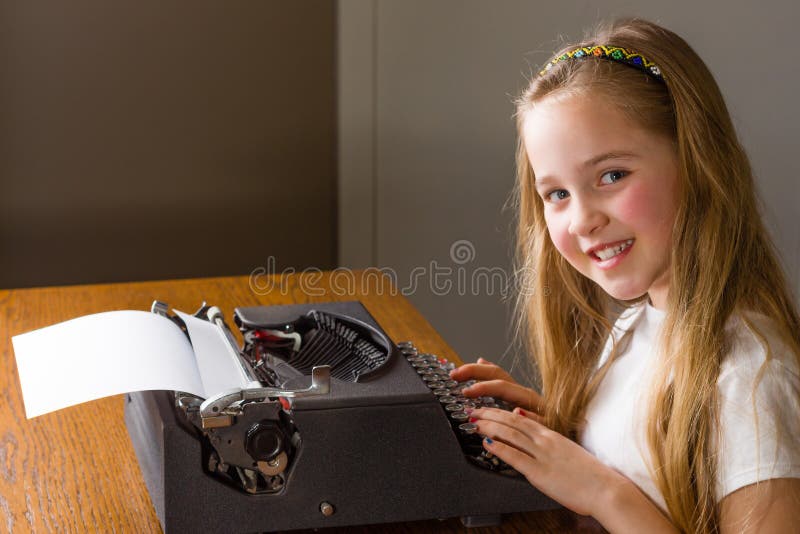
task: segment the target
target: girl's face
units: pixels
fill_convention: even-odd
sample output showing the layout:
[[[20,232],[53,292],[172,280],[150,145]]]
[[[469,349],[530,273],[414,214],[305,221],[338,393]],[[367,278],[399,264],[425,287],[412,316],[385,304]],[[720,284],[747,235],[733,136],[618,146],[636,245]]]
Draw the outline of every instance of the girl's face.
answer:
[[[671,140],[640,128],[616,108],[586,97],[576,96],[564,98],[545,98],[524,114],[523,139],[536,178],[535,189],[544,202],[544,213],[550,237],[556,248],[575,269],[598,284],[610,295],[621,300],[633,299],[648,293],[655,308],[664,309],[668,290],[671,235],[677,209],[678,172],[675,152]]]

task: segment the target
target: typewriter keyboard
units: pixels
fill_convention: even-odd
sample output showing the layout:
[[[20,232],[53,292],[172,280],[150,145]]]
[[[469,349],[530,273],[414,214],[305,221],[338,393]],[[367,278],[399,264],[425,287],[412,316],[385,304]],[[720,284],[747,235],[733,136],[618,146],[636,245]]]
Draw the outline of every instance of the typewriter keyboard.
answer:
[[[466,398],[462,393],[463,389],[473,384],[476,381],[458,382],[450,378],[449,371],[455,368],[455,364],[433,354],[420,352],[411,341],[398,342],[399,350],[437,398],[447,416],[467,459],[476,465],[490,470],[514,475],[518,474],[510,466],[484,449],[482,445],[483,436],[477,433],[477,425],[469,421],[470,417],[466,410],[478,408],[496,408],[510,411],[513,407],[504,401],[489,397]]]

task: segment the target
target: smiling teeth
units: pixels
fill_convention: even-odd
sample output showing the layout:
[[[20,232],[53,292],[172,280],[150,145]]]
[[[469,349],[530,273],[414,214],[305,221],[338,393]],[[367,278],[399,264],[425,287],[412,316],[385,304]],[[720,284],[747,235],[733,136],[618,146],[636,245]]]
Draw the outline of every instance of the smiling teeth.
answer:
[[[606,248],[601,250],[595,251],[595,253],[602,261],[608,260],[617,255],[627,248],[633,243],[633,239],[629,239],[623,243],[618,245]]]

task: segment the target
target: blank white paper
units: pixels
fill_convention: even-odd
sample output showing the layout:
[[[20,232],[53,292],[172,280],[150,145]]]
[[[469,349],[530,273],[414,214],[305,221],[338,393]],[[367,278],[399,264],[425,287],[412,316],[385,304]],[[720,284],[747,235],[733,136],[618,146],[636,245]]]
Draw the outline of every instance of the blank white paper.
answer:
[[[27,418],[30,418],[60,409],[103,397],[136,391],[155,390],[180,390],[206,399],[206,393],[192,346],[180,328],[169,319],[149,312],[139,311],[112,311],[85,316],[12,337]]]
[[[239,357],[221,329],[216,324],[200,319],[188,314],[175,310],[176,314],[182,319],[187,326],[193,347],[197,366],[205,394],[203,398],[234,388],[239,389],[245,388],[249,382],[238,362]]]

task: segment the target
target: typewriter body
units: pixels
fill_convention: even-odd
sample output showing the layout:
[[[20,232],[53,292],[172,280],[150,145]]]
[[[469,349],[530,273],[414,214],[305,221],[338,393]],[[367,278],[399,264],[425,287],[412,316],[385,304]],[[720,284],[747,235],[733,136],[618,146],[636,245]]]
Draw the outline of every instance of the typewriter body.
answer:
[[[450,380],[447,372],[453,365],[409,342],[393,343],[357,301],[321,304],[236,308],[233,318],[245,341],[240,348],[229,330],[227,334],[239,357],[243,372],[252,379],[247,387],[203,399],[181,392],[152,391],[128,394],[125,405],[126,422],[154,507],[165,532],[256,532],[458,517],[467,525],[495,524],[506,513],[554,508],[558,505],[534,489],[523,477],[484,451],[464,408],[475,405],[506,407],[492,398],[466,399],[459,394],[464,385]],[[204,306],[195,314],[228,329],[217,310]],[[155,303],[153,311],[166,315],[166,307]]]

